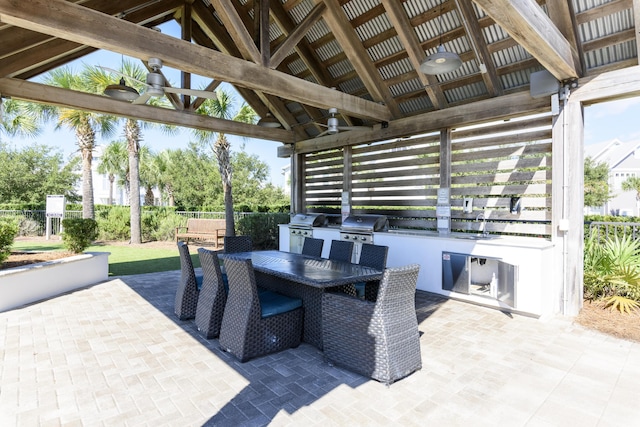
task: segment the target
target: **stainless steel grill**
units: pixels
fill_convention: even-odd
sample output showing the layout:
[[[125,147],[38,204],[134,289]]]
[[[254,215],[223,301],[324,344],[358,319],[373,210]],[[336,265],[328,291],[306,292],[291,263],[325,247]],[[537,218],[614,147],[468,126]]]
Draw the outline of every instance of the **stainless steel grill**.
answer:
[[[354,242],[354,249],[352,258],[352,262],[356,263],[359,259],[361,248],[363,243],[373,244],[373,233],[377,231],[382,231],[388,229],[388,221],[386,216],[382,215],[371,215],[351,215],[344,219],[341,226],[340,237],[343,240],[349,240]]]
[[[313,213],[305,214],[300,213],[293,216],[290,221],[289,226],[289,241],[290,239],[289,251],[295,253],[301,253],[305,237],[313,237],[313,227],[320,227],[326,225],[326,217],[322,214],[317,214]]]

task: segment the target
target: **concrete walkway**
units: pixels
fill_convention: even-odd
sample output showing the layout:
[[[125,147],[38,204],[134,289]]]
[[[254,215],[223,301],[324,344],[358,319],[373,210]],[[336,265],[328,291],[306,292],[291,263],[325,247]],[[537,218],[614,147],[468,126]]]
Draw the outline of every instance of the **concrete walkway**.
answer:
[[[417,309],[420,326],[423,364],[422,370],[388,387],[339,368],[327,366],[318,350],[305,344],[297,348],[241,364],[218,348],[217,340],[203,341],[191,321],[178,322],[173,314],[173,299],[180,272],[124,277],[12,311],[0,313],[0,426],[93,426],[310,425],[498,426],[606,426],[637,425],[640,419],[640,345],[587,330],[566,319],[539,320],[507,314],[421,292],[417,293]]]

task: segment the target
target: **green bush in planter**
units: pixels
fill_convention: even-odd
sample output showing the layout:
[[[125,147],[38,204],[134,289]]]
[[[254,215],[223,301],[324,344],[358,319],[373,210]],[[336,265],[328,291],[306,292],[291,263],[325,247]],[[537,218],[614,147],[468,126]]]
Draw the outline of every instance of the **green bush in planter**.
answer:
[[[89,218],[81,219],[70,219],[63,219],[62,224],[64,230],[62,234],[63,244],[65,248],[74,253],[81,253],[98,237],[98,229],[97,222],[94,220]]]
[[[8,220],[0,219],[0,263],[4,262],[9,256],[11,247],[18,232],[18,225],[16,221]]]

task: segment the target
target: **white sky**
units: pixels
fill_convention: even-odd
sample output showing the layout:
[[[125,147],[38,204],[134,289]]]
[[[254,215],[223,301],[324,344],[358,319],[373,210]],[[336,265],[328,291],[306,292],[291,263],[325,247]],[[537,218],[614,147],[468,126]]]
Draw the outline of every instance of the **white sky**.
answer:
[[[640,97],[594,105],[585,108],[585,145],[608,141],[616,138],[623,142],[640,139]],[[281,169],[289,164],[289,159],[282,159],[277,157],[278,142],[245,138],[228,135],[233,150],[239,150],[243,143],[248,153],[255,154],[270,166],[271,182],[280,187],[285,185]],[[186,148],[191,138],[189,131],[185,129],[175,136],[168,136],[156,129],[144,129],[142,143],[149,146],[153,151],[158,152],[168,148]],[[77,150],[74,133],[66,129],[54,130],[54,124],[49,124],[35,140],[39,143],[60,148],[66,157]],[[116,69],[120,66],[122,59],[121,54],[105,51],[98,51],[69,64],[75,69],[80,70],[84,63],[91,65],[100,65]],[[174,86],[179,82],[180,76],[179,71],[164,66],[163,72]],[[176,23],[172,22],[160,26],[164,34],[179,35],[179,29]],[[33,143],[34,139],[23,139],[15,137],[4,139],[19,147]],[[209,83],[209,79],[192,75],[192,88],[199,88]],[[113,140],[122,138],[121,133],[117,133],[112,137],[105,140],[99,137],[98,144],[107,144]],[[224,89],[235,94],[239,103],[243,101],[230,85],[222,84]]]

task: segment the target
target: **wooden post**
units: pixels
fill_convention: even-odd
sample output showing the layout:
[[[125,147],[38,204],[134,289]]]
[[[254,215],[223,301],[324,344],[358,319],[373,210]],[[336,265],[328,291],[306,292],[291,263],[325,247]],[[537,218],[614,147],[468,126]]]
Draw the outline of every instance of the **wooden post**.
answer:
[[[584,168],[583,147],[584,121],[582,104],[578,102],[565,102],[561,100],[559,113],[554,119],[552,131],[553,156],[552,165],[552,240],[554,244],[554,279],[553,295],[555,304],[554,312],[569,316],[577,315],[582,307],[583,297],[583,275],[584,219],[583,215],[584,197]]]

